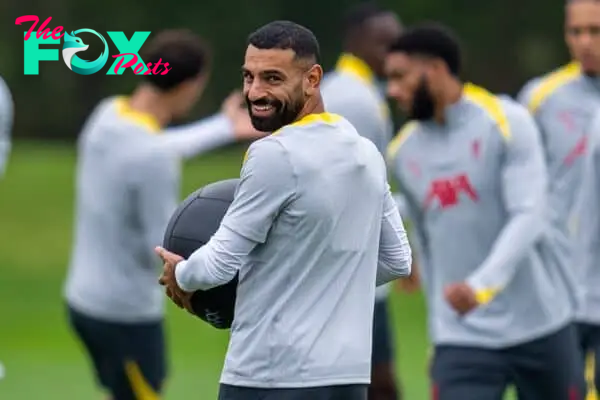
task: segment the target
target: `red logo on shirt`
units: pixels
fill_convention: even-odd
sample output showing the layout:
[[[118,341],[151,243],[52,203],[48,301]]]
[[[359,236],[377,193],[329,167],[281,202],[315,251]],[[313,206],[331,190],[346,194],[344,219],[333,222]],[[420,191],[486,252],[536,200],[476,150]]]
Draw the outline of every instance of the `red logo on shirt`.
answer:
[[[577,159],[585,154],[587,146],[587,137],[583,136],[577,143],[574,147],[567,155],[564,160],[564,162],[567,166],[571,166]]]
[[[477,201],[479,196],[471,184],[467,174],[461,174],[448,179],[437,179],[431,182],[424,204],[424,208],[428,209],[436,199],[443,210],[457,205],[460,201],[460,194],[463,193],[473,201]]]

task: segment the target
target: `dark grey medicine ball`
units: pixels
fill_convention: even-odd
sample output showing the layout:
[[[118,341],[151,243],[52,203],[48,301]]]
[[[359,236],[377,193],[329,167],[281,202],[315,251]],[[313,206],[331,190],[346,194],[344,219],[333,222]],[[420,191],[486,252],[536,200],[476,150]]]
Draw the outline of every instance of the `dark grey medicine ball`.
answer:
[[[184,200],[171,217],[164,236],[163,244],[164,248],[187,259],[194,251],[206,244],[216,232],[231,203],[232,203],[239,179],[230,179],[209,184],[195,191]],[[196,291],[192,296],[191,302],[194,314],[217,329],[229,329],[233,321],[238,279],[238,275],[227,284],[204,291]]]

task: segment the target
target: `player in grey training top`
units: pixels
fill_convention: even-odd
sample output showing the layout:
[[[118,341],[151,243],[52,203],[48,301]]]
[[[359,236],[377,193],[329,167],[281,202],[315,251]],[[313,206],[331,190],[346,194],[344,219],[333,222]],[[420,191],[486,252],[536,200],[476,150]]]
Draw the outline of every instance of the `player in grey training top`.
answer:
[[[582,348],[588,353],[588,361],[586,365],[586,377],[590,398],[596,398],[600,384],[600,372],[596,361],[600,358],[600,229],[600,109],[589,127],[587,154],[585,155],[580,197],[578,204],[575,211],[579,217],[574,230],[575,236],[574,263],[582,296],[582,300],[577,313],[578,326]]]
[[[417,233],[423,282],[428,304],[429,332],[435,348],[432,367],[432,376],[436,398],[442,400],[473,400],[501,398],[508,384],[513,383],[523,398],[566,399],[582,399],[581,371],[575,331],[569,323],[572,317],[569,299],[556,265],[556,255],[544,234],[549,224],[546,208],[547,173],[538,129],[526,109],[510,98],[495,96],[479,86],[460,82],[461,53],[454,35],[442,26],[426,24],[417,26],[405,32],[394,46],[387,60],[388,92],[408,114],[410,120],[390,146],[389,157],[390,167],[406,200],[410,218]]]
[[[7,167],[11,149],[11,138],[14,114],[14,105],[11,93],[5,81],[0,76],[0,178],[3,176]]]
[[[561,249],[569,259],[564,265],[563,274],[572,294],[573,302],[577,307],[576,321],[580,323],[581,345],[589,360],[593,363],[593,355],[600,351],[600,325],[590,318],[595,312],[588,296],[597,290],[589,276],[586,265],[578,265],[573,258],[580,260],[588,255],[578,253],[576,249],[572,249],[572,232],[576,227],[579,218],[588,219],[590,215],[577,216],[573,211],[580,191],[590,189],[581,187],[584,154],[589,147],[588,136],[596,127],[590,127],[592,118],[600,107],[600,82],[597,77],[600,72],[600,2],[593,0],[569,0],[565,8],[565,39],[574,62],[529,82],[520,93],[519,98],[530,109],[540,128],[545,147],[550,179],[550,207],[555,228],[552,233],[558,239],[556,247]],[[600,385],[600,371],[595,386]],[[597,390],[588,385],[591,392]],[[581,221],[586,224],[592,221]]]
[[[156,249],[166,263],[161,281],[176,300],[189,303],[190,291],[207,289],[230,281],[239,270],[240,279],[231,338],[221,379],[220,399],[255,399],[260,398],[329,400],[334,399],[366,399],[371,370],[372,320],[376,286],[410,273],[411,255],[402,222],[390,192],[383,158],[373,143],[359,135],[351,124],[341,116],[325,112],[320,92],[322,69],[318,63],[318,43],[312,32],[291,22],[277,21],[266,25],[250,35],[243,68],[244,88],[254,127],[273,134],[251,145],[241,172],[241,179],[235,198],[214,237],[185,261],[161,248]]]
[[[202,127],[180,128],[165,134],[162,130],[171,120],[185,115],[194,103],[205,85],[208,68],[207,51],[198,37],[185,31],[164,31],[144,47],[146,61],[154,63],[161,59],[173,68],[167,75],[148,75],[130,97],[119,97],[103,100],[87,121],[79,138],[76,191],[76,208],[74,241],[65,289],[65,294],[73,327],[92,358],[99,381],[115,400],[144,398],[141,393],[151,391],[159,393],[166,373],[163,334],[164,298],[156,281],[158,263],[153,253],[155,243],[161,240],[169,219],[179,202],[180,160],[203,151],[233,136],[233,127],[241,128],[245,119],[248,133],[252,131],[248,113],[234,97],[226,102],[227,113],[238,117],[218,115],[206,121]]]
[[[387,103],[379,81],[383,75],[384,62],[387,50],[401,32],[401,25],[395,13],[370,2],[358,3],[347,11],[344,20],[343,52],[339,57],[334,70],[325,75],[321,89],[326,110],[340,115],[351,123],[360,135],[372,141],[381,153],[385,153],[388,144],[392,137],[393,128]],[[373,325],[372,380],[369,389],[369,400],[398,400],[401,395],[396,383],[396,374],[394,366],[395,355],[393,345],[394,340],[387,302],[390,285],[384,285],[377,288]]]

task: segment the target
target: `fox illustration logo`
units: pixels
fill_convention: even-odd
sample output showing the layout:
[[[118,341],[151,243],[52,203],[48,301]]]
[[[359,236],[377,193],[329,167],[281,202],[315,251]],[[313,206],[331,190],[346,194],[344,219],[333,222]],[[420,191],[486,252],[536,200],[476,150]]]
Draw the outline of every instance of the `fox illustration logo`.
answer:
[[[63,59],[68,68],[77,73],[83,75],[89,75],[98,72],[106,63],[108,59],[108,45],[104,37],[95,31],[90,29],[81,29],[70,33],[65,32],[64,38],[64,42],[62,51]],[[95,61],[87,61],[82,59],[75,54],[86,50],[90,47],[84,43],[82,39],[76,36],[78,33],[91,33],[99,37],[102,41],[104,45],[104,49],[101,55]]]

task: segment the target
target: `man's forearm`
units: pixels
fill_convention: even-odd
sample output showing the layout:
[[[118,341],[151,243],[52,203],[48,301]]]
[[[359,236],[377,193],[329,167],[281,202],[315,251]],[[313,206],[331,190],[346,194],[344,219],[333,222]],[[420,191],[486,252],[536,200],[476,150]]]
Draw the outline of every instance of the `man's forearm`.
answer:
[[[515,274],[518,266],[523,258],[539,238],[543,231],[544,224],[541,212],[537,210],[515,215],[502,230],[489,255],[482,265],[467,279],[467,283],[475,290],[479,300],[484,303],[490,300],[495,294],[506,286]]]
[[[206,245],[197,250],[185,261],[180,262],[176,267],[175,274],[178,286],[186,292],[192,292],[198,290],[206,290],[229,283],[235,276],[242,265],[243,258],[250,253],[257,243],[251,241],[227,228],[222,226]]]
[[[235,136],[232,123],[224,114],[217,114],[193,123],[187,124],[177,127],[167,129],[163,138],[165,146],[170,148],[185,159],[193,157],[216,148],[230,143],[235,140]]]
[[[376,284],[379,286],[401,277],[410,275],[412,260],[412,255],[406,232],[403,225],[402,220],[390,196],[388,201],[391,203],[386,206],[382,222],[378,258],[378,263]]]

